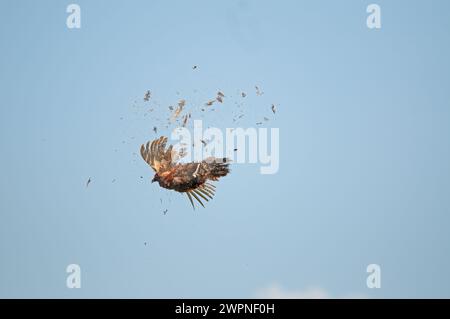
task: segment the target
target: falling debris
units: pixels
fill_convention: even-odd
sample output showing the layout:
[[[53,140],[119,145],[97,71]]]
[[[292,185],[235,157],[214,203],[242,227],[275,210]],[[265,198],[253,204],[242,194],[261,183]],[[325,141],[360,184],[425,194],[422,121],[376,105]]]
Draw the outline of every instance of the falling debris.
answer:
[[[172,119],[173,120],[175,120],[179,116],[182,111],[184,106],[185,106],[186,101],[182,99],[182,100],[179,101],[177,109],[173,112]]]
[[[184,117],[182,126],[185,127],[189,118],[190,118],[189,114],[185,115]]]
[[[262,92],[258,86],[255,86],[256,92],[257,95],[260,96],[264,94],[264,92]]]
[[[115,179],[113,179],[112,182],[113,183],[117,180]]]
[[[91,179],[90,176],[86,183],[86,187],[88,187],[91,182]]]
[[[164,215],[166,215],[168,211],[168,209],[165,209],[163,212]]]
[[[146,101],[146,102],[150,100],[151,94],[152,93],[148,90],[147,90],[144,96],[144,101]]]
[[[258,104],[265,104],[256,116],[247,113],[246,102],[253,102],[253,98],[265,94],[262,89],[263,84],[256,81],[247,86],[233,90],[227,87],[219,87],[214,90],[206,92],[191,89],[183,92],[174,89],[171,93],[172,99],[167,102],[158,101],[156,91],[144,91],[145,95],[138,96],[134,106],[133,113],[145,118],[149,122],[142,122],[147,135],[162,134],[166,129],[170,132],[174,126],[179,128],[192,126],[196,118],[206,119],[211,115],[213,121],[210,126],[216,122],[226,125],[233,121],[235,126],[239,126],[239,123],[249,120],[249,124],[254,123],[259,126],[264,127],[274,120],[278,105],[272,104],[272,101]],[[191,142],[186,145],[179,145],[171,161],[175,162],[189,154],[191,150]],[[210,148],[213,142],[208,139],[196,138],[195,143],[196,148],[201,145],[204,150]],[[136,136],[138,129],[134,129],[133,133],[118,141],[122,141],[123,145],[134,144],[132,135]],[[166,200],[161,200],[160,212],[166,214],[167,210],[164,205]],[[123,120],[130,120],[133,118],[125,114],[118,114]],[[198,65],[191,64],[192,70],[199,70]],[[220,114],[214,114],[219,111],[230,116],[225,118]],[[142,96],[149,102],[143,103]],[[111,183],[118,183],[114,177]],[[136,154],[133,154],[132,160],[135,161]],[[92,182],[90,177],[86,187]],[[191,96],[192,92],[201,93]],[[238,152],[238,148],[233,148],[234,152]],[[231,132],[236,130],[232,127]],[[141,182],[144,182],[141,175]],[[116,148],[114,152],[119,152]],[[155,151],[154,147],[151,152]],[[226,109],[221,109],[226,106]]]
[[[195,70],[196,68],[197,70],[197,65],[195,65],[191,68]]]
[[[145,247],[147,244],[147,242],[144,242]]]
[[[218,91],[217,94],[216,99],[218,102],[223,103],[223,98],[226,96],[220,91]]]

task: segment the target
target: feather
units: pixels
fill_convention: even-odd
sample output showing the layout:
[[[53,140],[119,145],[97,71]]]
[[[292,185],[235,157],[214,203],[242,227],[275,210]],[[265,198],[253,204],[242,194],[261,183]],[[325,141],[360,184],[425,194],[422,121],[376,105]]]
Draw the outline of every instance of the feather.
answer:
[[[194,195],[194,197],[204,208],[204,205],[201,200],[200,200],[194,192],[190,192],[193,197]]]
[[[215,189],[210,187],[211,186],[205,185],[204,186],[203,185],[204,189],[210,192],[214,193],[215,191]]]
[[[196,189],[194,189],[193,192],[201,197],[208,202],[210,200],[204,196],[200,191],[198,188]]]
[[[202,187],[200,186],[198,189],[198,191],[209,197],[211,199],[212,199],[214,194],[209,193],[209,192]]]
[[[187,195],[189,199],[194,210],[195,210],[195,207],[191,196],[189,192],[186,192]]]

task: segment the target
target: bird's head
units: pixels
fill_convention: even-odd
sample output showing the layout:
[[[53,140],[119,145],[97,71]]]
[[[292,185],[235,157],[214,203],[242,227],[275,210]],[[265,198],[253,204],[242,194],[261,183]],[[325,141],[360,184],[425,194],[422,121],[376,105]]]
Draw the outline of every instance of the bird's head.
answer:
[[[160,180],[160,178],[158,174],[155,174],[152,180],[152,184],[154,182],[159,182]]]

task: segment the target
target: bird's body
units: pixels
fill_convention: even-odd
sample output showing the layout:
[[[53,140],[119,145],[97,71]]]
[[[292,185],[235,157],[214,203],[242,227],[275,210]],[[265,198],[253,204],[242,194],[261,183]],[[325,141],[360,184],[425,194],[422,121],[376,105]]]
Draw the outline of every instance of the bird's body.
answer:
[[[181,163],[176,163],[172,160],[175,156],[172,145],[166,149],[167,137],[160,137],[160,138],[141,146],[141,154],[143,158],[155,171],[155,175],[152,181],[157,181],[161,187],[182,193],[186,193],[193,207],[194,205],[192,198],[193,196],[203,207],[202,199],[207,201],[213,197],[216,187],[207,181],[216,181],[221,177],[226,176],[229,172],[229,165],[227,159],[209,158],[201,162]]]

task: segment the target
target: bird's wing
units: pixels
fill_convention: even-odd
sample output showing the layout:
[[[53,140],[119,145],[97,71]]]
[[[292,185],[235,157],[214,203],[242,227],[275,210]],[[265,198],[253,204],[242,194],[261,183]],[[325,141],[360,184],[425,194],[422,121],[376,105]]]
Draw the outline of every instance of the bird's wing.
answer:
[[[215,189],[216,187],[210,183],[205,183],[193,189],[191,189],[185,192],[194,210],[195,210],[195,206],[194,204],[193,197],[204,207],[202,200],[209,201],[209,199],[212,199],[215,193]],[[199,198],[201,197],[202,199]]]
[[[157,172],[164,171],[170,169],[173,163],[172,158],[172,151],[173,147],[171,144],[166,150],[167,137],[161,136],[160,138],[147,143],[142,145],[140,151],[142,158]]]

